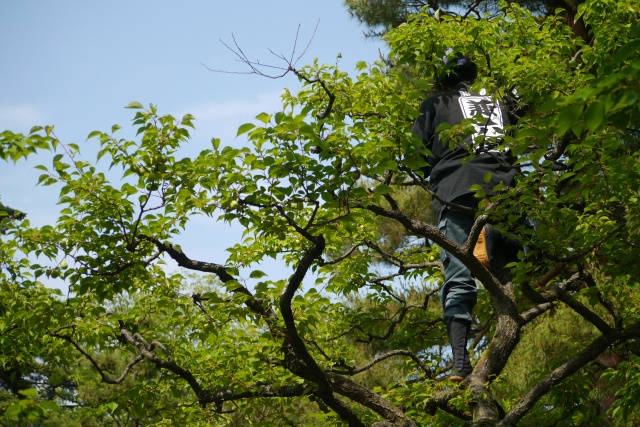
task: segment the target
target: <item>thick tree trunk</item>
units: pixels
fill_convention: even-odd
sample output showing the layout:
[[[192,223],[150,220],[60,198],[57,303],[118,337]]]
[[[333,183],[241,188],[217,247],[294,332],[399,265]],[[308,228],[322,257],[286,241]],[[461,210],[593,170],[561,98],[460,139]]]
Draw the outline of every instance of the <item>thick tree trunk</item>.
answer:
[[[465,381],[468,385],[475,402],[473,410],[473,423],[479,425],[496,425],[504,414],[502,409],[493,397],[488,385],[502,372],[520,339],[520,328],[522,324],[522,317],[514,316],[513,309],[515,298],[509,272],[503,267],[507,261],[498,257],[493,263],[493,270],[495,277],[501,282],[503,292],[499,294],[491,293],[491,303],[497,318],[497,323],[495,331],[486,351],[481,356],[471,376]]]

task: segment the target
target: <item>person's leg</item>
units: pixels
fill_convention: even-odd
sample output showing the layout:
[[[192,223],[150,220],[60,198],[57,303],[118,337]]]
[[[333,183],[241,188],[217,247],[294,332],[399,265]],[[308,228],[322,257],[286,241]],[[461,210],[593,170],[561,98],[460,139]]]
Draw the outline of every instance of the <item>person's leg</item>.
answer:
[[[443,264],[445,280],[440,295],[444,313],[445,323],[455,319],[471,322],[471,313],[477,301],[477,290],[475,280],[468,268],[459,260],[441,247],[441,259]],[[455,242],[460,244],[465,243],[475,219],[472,215],[449,210],[445,210],[442,214],[439,226],[440,230],[449,238]]]
[[[472,372],[473,368],[471,364],[467,348],[467,339],[470,328],[470,323],[464,320],[454,319],[447,323],[447,329],[453,355],[454,363],[449,378],[454,382],[460,382]]]
[[[445,281],[441,291],[441,300],[444,312],[444,319],[447,329],[454,359],[454,364],[450,378],[452,381],[459,382],[471,373],[472,368],[466,346],[467,338],[471,323],[471,313],[477,301],[477,290],[474,277],[464,264],[441,248],[441,256],[444,268]],[[474,216],[450,210],[446,210],[441,214],[440,230],[451,239],[457,243],[465,243],[474,221]]]

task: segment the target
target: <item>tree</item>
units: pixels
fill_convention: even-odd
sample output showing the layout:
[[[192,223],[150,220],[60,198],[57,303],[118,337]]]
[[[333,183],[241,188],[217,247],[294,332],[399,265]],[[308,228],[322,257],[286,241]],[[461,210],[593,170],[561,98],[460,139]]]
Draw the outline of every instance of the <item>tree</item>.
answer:
[[[24,296],[40,287],[38,277],[58,275],[70,286],[70,297],[35,305],[39,314],[4,315],[0,346],[29,347],[29,332],[84,359],[99,380],[121,391],[125,380],[135,380],[124,399],[139,425],[180,423],[192,425],[240,425],[245,417],[270,425],[460,425],[471,420],[491,425],[591,424],[605,420],[622,425],[638,421],[639,384],[620,380],[637,374],[639,326],[637,318],[639,215],[638,84],[640,75],[638,6],[630,1],[585,1],[577,11],[590,30],[590,44],[575,36],[561,12],[542,21],[518,5],[503,5],[490,21],[418,14],[386,36],[396,68],[360,63],[356,77],[329,66],[316,64],[298,69],[285,62],[283,73],[292,72],[302,81],[299,93],[283,93],[283,110],[273,114],[261,113],[237,132],[247,136],[248,146],[234,149],[213,138],[211,148],[192,158],[179,157],[194,118],[187,114],[181,120],[131,102],[138,139],[119,139],[116,125],[109,133],[94,131],[88,137],[101,145],[98,165],[82,159],[79,146],[58,141],[50,128],[34,128],[30,134],[0,133],[0,157],[15,161],[38,150],[61,150],[43,170],[40,184],[60,186],[61,214],[56,224],[34,229],[26,221],[9,223],[2,238],[2,291]],[[516,189],[497,188],[486,204],[466,245],[455,244],[396,200],[403,187],[426,188],[420,172],[426,151],[409,130],[420,101],[430,89],[440,60],[448,46],[467,53],[482,70],[477,85],[505,97],[517,87],[518,111],[527,111],[501,144],[518,156],[519,175]],[[437,245],[462,259],[484,286],[473,327],[474,371],[459,387],[441,378],[449,363],[437,294],[440,277]],[[189,249],[176,246],[172,239],[198,213],[243,226],[244,242],[231,247],[228,261],[190,259]],[[481,227],[489,221],[521,240],[530,250],[520,262],[487,270],[471,253]],[[168,257],[184,268],[216,276],[221,286],[185,292],[183,275],[162,268]],[[380,217],[392,219],[416,240],[385,246],[379,235]],[[282,277],[269,277],[259,269],[259,262],[274,257],[288,270]],[[469,130],[471,122],[445,130],[454,137]],[[113,352],[123,355],[122,363],[109,363],[100,357]],[[134,302],[124,310],[110,309],[124,297]],[[522,223],[524,212],[536,228]],[[584,391],[595,384],[601,395]],[[29,261],[28,254],[48,262]],[[604,398],[617,392],[615,403]]]
[[[370,28],[364,33],[369,37],[380,37],[408,20],[410,16],[426,11],[430,16],[441,15],[459,16],[465,18],[474,17],[479,19],[486,15],[494,15],[499,13],[502,2],[493,0],[345,0],[344,3],[351,16]],[[559,8],[566,12],[566,21],[576,35],[586,40],[588,36],[588,31],[578,12],[578,6],[585,2],[581,0],[521,0],[512,2],[526,8],[532,12],[542,16],[554,15]]]

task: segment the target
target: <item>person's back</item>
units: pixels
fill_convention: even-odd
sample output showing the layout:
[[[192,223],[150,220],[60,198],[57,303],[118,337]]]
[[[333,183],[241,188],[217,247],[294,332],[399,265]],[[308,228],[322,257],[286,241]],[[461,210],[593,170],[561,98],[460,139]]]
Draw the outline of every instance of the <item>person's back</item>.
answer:
[[[491,194],[493,188],[498,184],[512,185],[515,174],[513,159],[509,151],[501,152],[496,149],[499,139],[510,122],[509,117],[504,108],[489,95],[470,92],[470,82],[460,82],[451,90],[439,95],[427,98],[420,107],[421,114],[414,124],[412,131],[420,137],[432,154],[428,160],[430,167],[430,189],[443,200],[450,202],[461,196],[470,194],[471,185],[480,184],[486,194]],[[466,134],[461,142],[455,142],[441,136],[436,130],[441,124],[455,125],[473,117],[479,120],[473,124],[475,133]],[[438,214],[442,209],[442,205],[436,198],[434,208]],[[485,183],[486,173],[491,173],[491,179]],[[475,155],[468,159],[471,153]]]

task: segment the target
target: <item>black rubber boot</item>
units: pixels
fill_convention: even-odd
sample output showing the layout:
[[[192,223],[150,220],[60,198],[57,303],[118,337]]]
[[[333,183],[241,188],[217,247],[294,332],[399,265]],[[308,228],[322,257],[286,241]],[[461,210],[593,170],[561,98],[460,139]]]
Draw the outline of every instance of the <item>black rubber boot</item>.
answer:
[[[470,329],[470,322],[462,320],[454,319],[447,323],[447,328],[454,360],[454,364],[449,378],[454,382],[461,382],[471,373],[473,369],[471,365],[469,356],[466,345],[467,343],[467,336]]]

